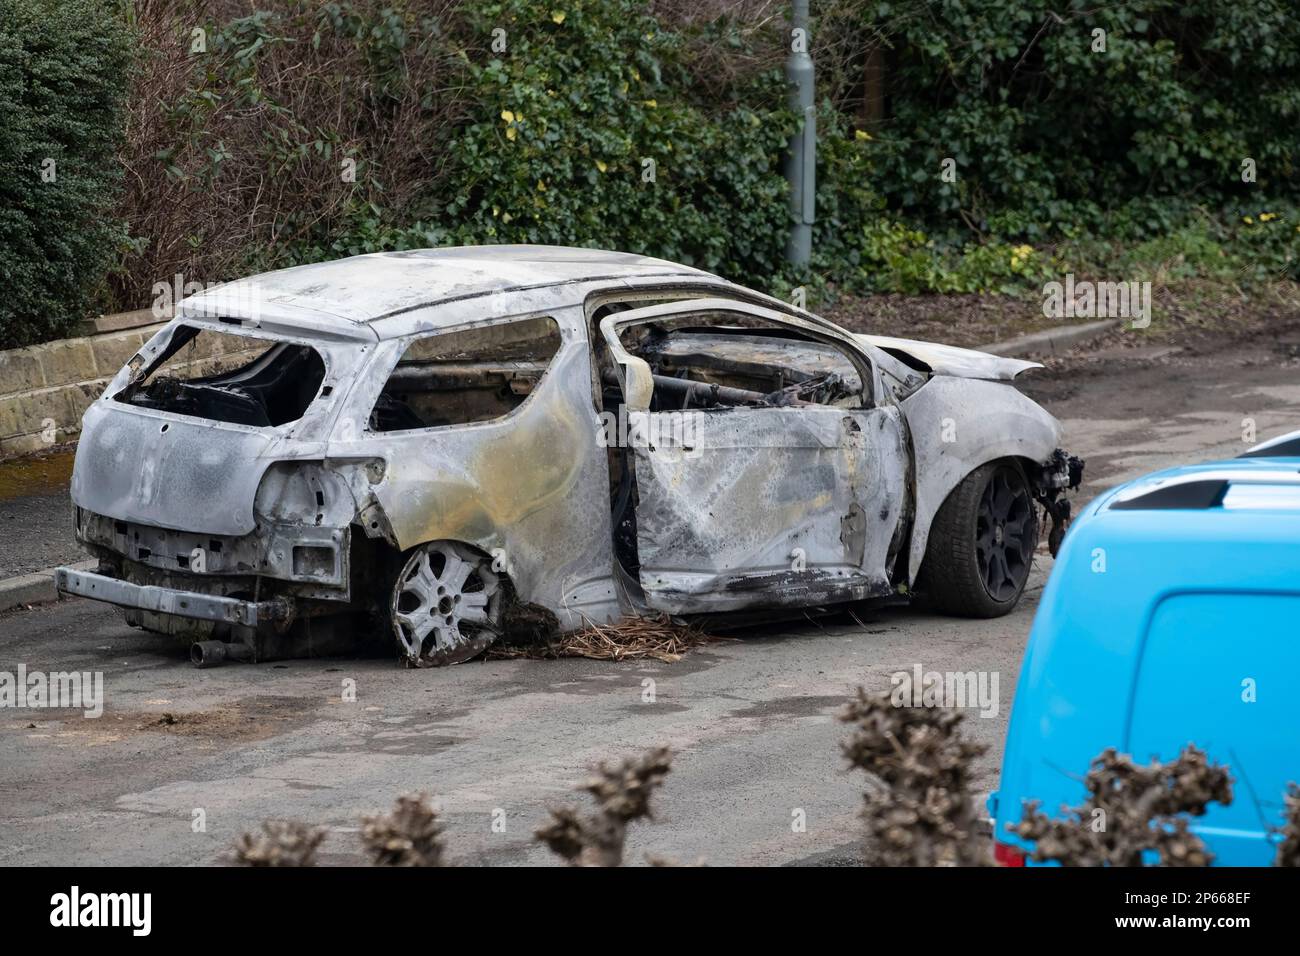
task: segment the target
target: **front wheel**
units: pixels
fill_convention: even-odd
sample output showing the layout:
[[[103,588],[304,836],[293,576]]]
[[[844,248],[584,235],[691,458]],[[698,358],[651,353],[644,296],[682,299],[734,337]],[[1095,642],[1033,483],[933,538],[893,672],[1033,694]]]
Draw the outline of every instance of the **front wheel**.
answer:
[[[938,610],[960,616],[990,618],[1003,615],[1014,609],[1026,585],[1039,535],[1038,518],[1030,486],[1020,466],[1008,460],[986,464],[969,474],[951,493],[932,521],[919,587],[927,592]]]
[[[390,605],[390,617],[399,655],[412,667],[435,666],[465,662],[483,651],[501,634],[504,593],[500,576],[492,567],[490,559],[457,542],[437,541],[414,548],[394,583]]]

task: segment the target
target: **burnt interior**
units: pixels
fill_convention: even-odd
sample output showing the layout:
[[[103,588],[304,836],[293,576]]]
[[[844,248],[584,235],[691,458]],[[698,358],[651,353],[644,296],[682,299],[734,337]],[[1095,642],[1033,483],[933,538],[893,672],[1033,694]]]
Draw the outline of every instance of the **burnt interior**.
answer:
[[[540,317],[424,337],[411,343],[390,375],[370,416],[369,429],[381,432],[465,424],[494,420],[514,410],[532,393],[561,344],[561,335],[553,318]]]
[[[131,405],[219,421],[259,427],[282,425],[300,419],[319,391],[325,375],[325,365],[319,354],[309,346],[285,342],[270,343],[265,340],[185,326],[178,328],[168,348],[147,377],[124,388],[115,399]],[[210,359],[197,359],[200,338],[207,344],[216,338],[212,350],[204,349],[201,354],[217,356]]]
[[[651,411],[734,406],[751,407],[777,407],[802,404],[859,405],[861,380],[852,362],[834,347],[806,340],[783,329],[728,326],[666,328],[655,323],[632,330],[638,339],[624,346],[650,364],[654,379]]]

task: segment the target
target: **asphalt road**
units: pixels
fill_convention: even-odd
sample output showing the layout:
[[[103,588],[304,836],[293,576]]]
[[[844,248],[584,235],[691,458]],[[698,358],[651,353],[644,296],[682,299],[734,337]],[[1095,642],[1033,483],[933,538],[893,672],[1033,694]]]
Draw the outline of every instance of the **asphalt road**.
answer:
[[[992,788],[1021,653],[1050,559],[1041,554],[1029,592],[1017,612],[996,621],[956,621],[905,608],[754,630],[675,662],[489,661],[430,671],[401,670],[388,659],[311,661],[194,671],[181,648],[125,627],[102,605],[78,601],[0,615],[0,669],[103,671],[107,703],[98,720],[62,710],[0,710],[0,864],[201,864],[219,861],[239,834],[268,819],[294,818],[331,828],[321,862],[359,861],[358,826],[363,815],[386,809],[399,792],[429,791],[444,815],[451,858],[462,863],[525,864],[552,862],[530,836],[552,805],[585,800],[569,791],[593,763],[668,744],[678,755],[656,806],[657,822],[633,829],[628,860],[640,863],[646,853],[714,864],[846,863],[857,856],[861,778],[845,770],[837,747],[846,732],[833,716],[857,685],[884,690],[895,670],[984,671],[999,675],[998,713],[988,719],[969,711],[966,730],[991,749],[979,763],[978,788]],[[1165,465],[1236,454],[1243,449],[1243,420],[1252,420],[1259,439],[1300,426],[1300,365],[1286,336],[1244,345],[1203,346],[1161,358],[1106,355],[1073,359],[1040,375],[1025,388],[1064,421],[1067,447],[1089,459],[1085,497],[1122,479]],[[344,681],[355,681],[356,702],[344,701]]]

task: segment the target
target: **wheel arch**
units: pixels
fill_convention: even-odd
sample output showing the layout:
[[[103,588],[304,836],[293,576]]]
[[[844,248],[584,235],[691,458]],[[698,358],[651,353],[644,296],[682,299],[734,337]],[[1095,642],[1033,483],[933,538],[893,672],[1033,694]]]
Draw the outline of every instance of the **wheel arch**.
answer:
[[[567,629],[558,615],[544,604],[527,600],[521,593],[514,573],[516,569],[507,559],[503,548],[490,549],[481,542],[454,538],[434,538],[411,545],[404,551],[388,546],[392,562],[392,574],[385,576],[388,582],[381,596],[382,603],[386,608],[391,600],[397,576],[416,552],[431,544],[448,543],[459,546],[475,554],[490,564],[499,581],[502,590],[503,634],[515,639],[530,637],[535,640],[548,639]]]
[[[1059,442],[1060,426],[1054,417],[1009,384],[938,376],[902,403],[911,436],[915,463],[915,511],[908,552],[908,583],[914,584],[921,569],[934,517],[953,490],[978,467],[1004,459],[1017,460],[1031,480],[1037,465],[1051,457]]]
[[[491,550],[481,542],[456,538],[432,538],[412,544],[408,548],[400,549],[390,546],[386,550],[386,555],[395,560],[394,574],[399,573],[416,552],[430,545],[444,543],[455,545],[464,548],[490,563],[505,589],[510,601],[518,601],[518,587],[511,572],[512,568],[504,556],[504,549]]]

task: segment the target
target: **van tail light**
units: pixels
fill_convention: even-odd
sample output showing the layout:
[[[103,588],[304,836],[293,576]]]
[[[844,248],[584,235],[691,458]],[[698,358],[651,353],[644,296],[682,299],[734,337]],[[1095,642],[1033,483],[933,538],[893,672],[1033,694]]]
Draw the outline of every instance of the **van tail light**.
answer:
[[[995,842],[994,847],[994,860],[996,865],[1007,867],[1024,867],[1026,863],[1026,857],[1022,850],[1011,845]]]

